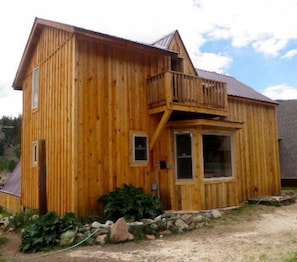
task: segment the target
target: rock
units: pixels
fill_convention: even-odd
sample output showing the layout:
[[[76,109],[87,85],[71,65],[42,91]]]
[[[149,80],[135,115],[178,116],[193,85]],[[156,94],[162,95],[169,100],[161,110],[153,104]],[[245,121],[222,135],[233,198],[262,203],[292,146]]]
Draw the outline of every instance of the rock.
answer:
[[[192,217],[194,218],[192,219],[195,224],[198,223],[204,222],[207,218],[199,214]]]
[[[212,217],[216,219],[217,218],[223,217],[222,216],[222,215],[219,210],[215,209],[211,211]]]
[[[189,225],[192,221],[193,220],[193,216],[190,214],[185,214],[181,216],[181,218],[185,223]]]
[[[95,243],[98,244],[102,245],[106,244],[107,238],[108,240],[108,235],[106,234],[101,234],[103,235],[98,235],[95,240]]]
[[[94,221],[91,225],[92,228],[96,228],[97,229],[101,227],[102,225],[102,224],[96,221]]]
[[[153,235],[145,235],[145,238],[148,240],[155,240],[155,236]]]
[[[178,232],[182,232],[186,229],[188,229],[188,225],[181,219],[180,218],[175,221],[175,225],[177,226],[178,230]]]
[[[173,223],[170,219],[168,222],[167,220],[166,227],[168,229],[170,229],[173,225]]]
[[[61,234],[60,237],[60,245],[63,246],[69,246],[73,243],[77,233],[76,230],[67,230],[67,231]]]
[[[133,241],[134,239],[134,235],[129,232],[128,235],[128,241]]]
[[[111,226],[110,239],[111,241],[115,243],[125,242],[125,241],[129,240],[130,234],[128,230],[128,225],[125,220],[124,218],[120,218]]]
[[[155,230],[159,229],[158,228],[158,225],[156,223],[152,223],[150,226],[150,229]]]
[[[160,234],[161,235],[169,235],[173,233],[169,230],[163,230],[165,231],[161,231]]]
[[[3,217],[5,218],[2,218],[0,222],[0,226],[3,226],[5,229],[9,224],[9,218],[7,217]]]
[[[108,219],[105,223],[106,226],[110,227],[114,224],[113,221],[109,220]]]
[[[162,219],[162,215],[160,215],[156,217],[155,216],[154,221],[158,221]]]

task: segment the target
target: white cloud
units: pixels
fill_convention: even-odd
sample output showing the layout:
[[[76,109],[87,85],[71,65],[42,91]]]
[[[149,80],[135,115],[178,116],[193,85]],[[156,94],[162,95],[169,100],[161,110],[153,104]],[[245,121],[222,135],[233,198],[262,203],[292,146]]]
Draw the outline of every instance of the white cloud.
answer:
[[[285,53],[286,54],[280,57],[283,59],[289,59],[295,56],[297,56],[297,49],[291,49],[293,50],[289,50],[289,51]]]
[[[265,54],[265,55],[278,56],[280,51],[285,47],[288,41],[288,40],[281,39],[277,39],[272,37],[271,38],[267,38],[269,39],[255,41],[252,45],[258,52],[261,52]]]
[[[277,85],[268,87],[263,91],[263,93],[264,95],[274,100],[281,99],[285,100],[290,99],[297,99],[297,87],[294,87],[289,85],[285,83]]]
[[[212,0],[201,0],[199,3],[199,24],[207,21],[208,26],[204,26],[205,31],[200,31],[209,39],[216,40],[225,39],[229,39],[234,47],[242,47],[250,45],[258,51],[268,55],[277,56],[280,51],[284,49],[289,40],[297,39],[297,27],[293,26],[297,21],[296,12],[297,14],[297,4],[295,0],[288,0],[284,1],[278,0],[270,0],[269,2],[264,0],[226,0],[222,1]]]
[[[214,71],[218,73],[222,73],[226,74],[226,73],[232,62],[232,58],[230,57],[218,54],[210,53],[202,53],[200,54],[196,54],[194,57],[194,63],[196,67],[202,69],[210,71]]]

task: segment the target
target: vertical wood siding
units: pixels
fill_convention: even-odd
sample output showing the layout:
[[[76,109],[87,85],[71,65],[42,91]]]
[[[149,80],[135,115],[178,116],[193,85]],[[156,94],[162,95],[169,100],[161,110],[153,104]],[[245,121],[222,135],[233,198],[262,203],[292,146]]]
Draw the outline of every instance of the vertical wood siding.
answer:
[[[276,115],[275,106],[243,99],[229,98],[229,113],[228,120],[234,121],[243,122],[243,128],[239,130],[235,131],[234,139],[235,145],[234,152],[235,174],[234,178],[211,180],[204,180],[202,166],[203,160],[201,154],[201,142],[200,138],[202,130],[198,127],[190,129],[194,136],[194,150],[195,154],[194,163],[194,167],[195,177],[193,181],[183,183],[176,181],[175,174],[174,160],[173,129],[166,129],[157,144],[156,149],[156,158],[163,158],[173,165],[166,171],[167,173],[161,176],[160,182],[161,190],[161,198],[165,199],[165,207],[176,210],[197,210],[218,208],[237,205],[246,200],[257,197],[280,194],[280,174],[279,169]],[[188,127],[183,128],[181,124],[181,130],[189,131]]]
[[[130,166],[131,150],[131,131],[141,131],[151,135],[155,128],[150,129],[147,101],[146,78],[165,69],[164,59],[151,56],[126,48],[98,43],[82,39],[77,42],[78,50],[77,64],[78,115],[78,156],[77,177],[78,195],[83,197],[78,198],[78,213],[82,214],[100,208],[98,198],[103,195],[126,183],[139,187],[143,187],[148,193],[150,189],[150,164],[134,167]]]
[[[21,201],[20,197],[19,197],[5,193],[6,192],[0,192],[0,206],[3,207],[4,207],[10,211],[17,213],[19,213],[21,210]]]
[[[195,157],[194,162],[195,179],[189,183],[177,183],[175,177],[173,129],[165,128],[150,154],[149,164],[141,166],[131,166],[131,131],[145,132],[151,138],[161,119],[161,114],[149,115],[147,102],[147,78],[170,69],[168,57],[107,42],[93,40],[45,27],[41,33],[23,84],[24,101],[22,155],[22,207],[38,208],[38,166],[32,165],[32,143],[40,139],[46,139],[47,181],[47,202],[48,210],[55,210],[59,215],[70,211],[81,215],[103,208],[97,201],[99,197],[127,183],[144,188],[147,193],[152,193],[157,195],[158,191],[151,191],[151,183],[160,182],[159,193],[165,209],[177,209],[200,210],[236,205],[241,201],[258,196],[278,194],[280,189],[277,136],[275,110],[273,106],[241,99],[229,98],[229,111],[228,120],[243,122],[243,128],[235,133],[235,156],[236,170],[234,178],[222,180],[203,180],[203,174],[201,150],[202,146],[202,127],[193,127]],[[31,110],[32,90],[32,70],[38,66],[40,71],[39,105],[37,110]],[[156,169],[156,162],[162,160],[170,164],[170,169]],[[191,65],[185,64],[187,71],[192,72]]]
[[[32,143],[40,139],[46,139],[47,185],[47,190],[48,210],[54,210],[60,214],[72,210],[73,203],[71,187],[72,175],[72,153],[71,149],[72,143],[72,99],[72,36],[65,32],[49,28],[45,28],[41,34],[27,72],[23,87],[23,127],[22,150],[22,203],[23,207],[34,208],[38,208],[38,164],[34,167],[32,156]],[[31,110],[32,92],[32,72],[35,67],[39,67],[39,94],[38,109]]]

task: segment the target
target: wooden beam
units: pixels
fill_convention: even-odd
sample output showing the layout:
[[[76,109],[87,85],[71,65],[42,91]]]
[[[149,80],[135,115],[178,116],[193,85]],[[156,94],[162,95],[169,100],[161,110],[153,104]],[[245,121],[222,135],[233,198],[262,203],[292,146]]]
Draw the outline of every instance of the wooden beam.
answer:
[[[150,150],[152,150],[161,133],[165,127],[171,115],[172,111],[173,110],[166,110],[163,114],[163,115],[154,133],[150,142]]]

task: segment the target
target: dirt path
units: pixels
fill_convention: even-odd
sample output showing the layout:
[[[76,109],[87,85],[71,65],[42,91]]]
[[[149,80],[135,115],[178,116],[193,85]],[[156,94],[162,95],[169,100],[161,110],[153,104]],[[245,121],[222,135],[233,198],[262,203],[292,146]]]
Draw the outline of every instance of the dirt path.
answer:
[[[16,259],[13,261],[107,261],[139,261],[143,262],[170,261],[204,261],[224,262],[233,261],[248,261],[252,262],[259,261],[285,261],[297,251],[297,204],[293,204],[288,206],[278,207],[256,206],[245,211],[240,214],[232,215],[227,214],[221,219],[215,221],[214,225],[187,233],[150,241],[144,241],[137,243],[133,242],[115,245],[81,247],[61,253],[53,254],[40,253],[27,255],[17,252],[19,240],[16,236],[10,235],[11,241],[5,245],[1,252],[3,258]]]

